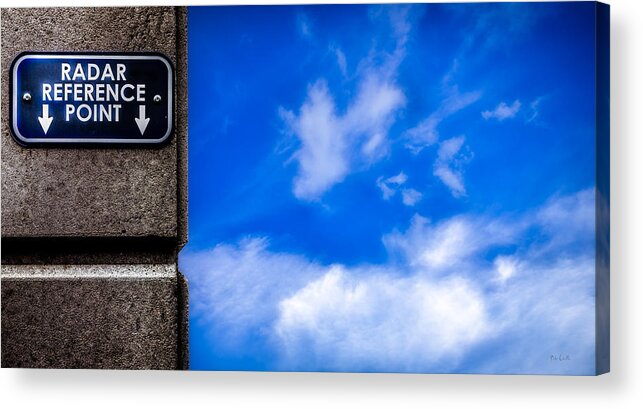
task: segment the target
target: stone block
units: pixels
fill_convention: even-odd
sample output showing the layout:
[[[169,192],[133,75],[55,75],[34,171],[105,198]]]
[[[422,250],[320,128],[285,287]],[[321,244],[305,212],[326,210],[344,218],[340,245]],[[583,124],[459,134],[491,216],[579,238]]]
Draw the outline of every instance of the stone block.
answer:
[[[175,134],[167,145],[160,148],[120,149],[98,148],[22,148],[11,138],[9,127],[9,83],[2,80],[1,162],[2,170],[2,238],[21,237],[140,237],[171,238],[182,244],[186,241],[186,200],[187,88],[186,17],[184,8],[164,7],[138,7],[134,8],[46,8],[3,9],[1,16],[1,47],[2,79],[8,79],[11,61],[23,51],[57,51],[162,52],[174,63],[177,78]]]
[[[22,265],[2,265],[2,300],[2,367],[61,368],[160,369],[182,369],[186,367],[187,353],[181,347],[185,334],[184,312],[181,307],[185,294],[181,294],[183,284],[176,282],[183,279],[177,273],[175,265],[142,265]]]

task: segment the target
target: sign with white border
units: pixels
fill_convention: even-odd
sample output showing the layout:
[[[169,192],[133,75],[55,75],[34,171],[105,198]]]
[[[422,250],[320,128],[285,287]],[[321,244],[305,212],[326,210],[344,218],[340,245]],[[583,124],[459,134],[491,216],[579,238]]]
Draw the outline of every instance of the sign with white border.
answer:
[[[172,65],[168,58],[158,53],[54,53],[26,52],[15,58],[10,69],[11,102],[10,117],[12,135],[19,144],[25,146],[69,145],[141,145],[146,146],[162,144],[172,136],[174,125],[174,74]]]

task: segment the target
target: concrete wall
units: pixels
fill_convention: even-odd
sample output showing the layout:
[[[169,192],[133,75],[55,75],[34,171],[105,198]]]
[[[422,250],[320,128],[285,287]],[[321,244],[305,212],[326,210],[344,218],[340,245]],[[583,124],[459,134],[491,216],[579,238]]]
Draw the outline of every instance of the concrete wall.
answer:
[[[183,368],[187,366],[186,285],[177,268],[177,254],[187,239],[187,15],[184,7],[138,7],[134,8],[84,8],[6,9],[1,10],[2,116],[1,124],[2,320],[2,367]],[[175,133],[170,142],[159,148],[22,148],[12,138],[8,127],[9,71],[12,60],[22,51],[59,51],[162,52],[174,63],[176,78],[176,104]]]

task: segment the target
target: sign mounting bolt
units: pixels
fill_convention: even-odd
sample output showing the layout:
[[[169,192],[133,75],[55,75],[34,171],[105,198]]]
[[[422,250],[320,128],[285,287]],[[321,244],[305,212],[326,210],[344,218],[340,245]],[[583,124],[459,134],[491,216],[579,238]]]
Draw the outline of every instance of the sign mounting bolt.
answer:
[[[23,95],[23,101],[28,102],[30,102],[32,98],[30,93],[29,92],[25,92]]]
[[[161,96],[157,94],[157,96],[156,94],[153,98],[153,100],[155,103],[159,103],[161,100]]]

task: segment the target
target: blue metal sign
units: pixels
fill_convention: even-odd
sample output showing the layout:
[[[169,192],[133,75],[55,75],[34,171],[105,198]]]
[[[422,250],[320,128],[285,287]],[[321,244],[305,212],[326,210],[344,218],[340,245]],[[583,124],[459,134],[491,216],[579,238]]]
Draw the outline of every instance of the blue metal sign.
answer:
[[[172,65],[167,58],[158,54],[36,53],[24,53],[15,59],[11,68],[11,131],[18,144],[27,146],[60,145],[124,144],[145,145],[160,144],[168,140],[173,132],[174,115],[174,77]]]

